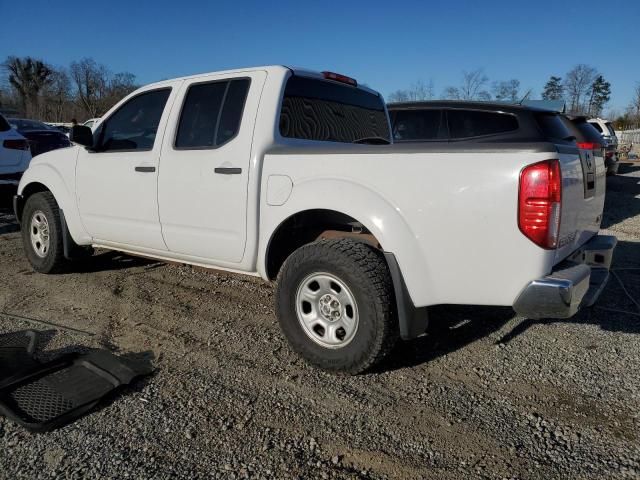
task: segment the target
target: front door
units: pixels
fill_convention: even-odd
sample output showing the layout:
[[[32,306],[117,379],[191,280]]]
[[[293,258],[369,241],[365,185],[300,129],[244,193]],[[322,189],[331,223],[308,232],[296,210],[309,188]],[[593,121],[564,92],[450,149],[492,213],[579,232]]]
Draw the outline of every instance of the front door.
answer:
[[[169,108],[175,95],[171,87],[145,91],[128,100],[102,123],[96,133],[95,151],[80,149],[77,165],[76,187],[79,208],[84,226],[96,243],[114,244],[160,250],[166,250],[161,231],[158,212],[157,185],[160,151]]]
[[[177,254],[203,259],[203,263],[239,263],[242,259],[246,242],[247,194],[254,124],[260,95],[266,76],[264,71],[249,71],[228,76],[212,75],[186,80],[182,87],[182,105],[174,107],[164,141],[159,177],[159,209],[163,235],[169,250]]]

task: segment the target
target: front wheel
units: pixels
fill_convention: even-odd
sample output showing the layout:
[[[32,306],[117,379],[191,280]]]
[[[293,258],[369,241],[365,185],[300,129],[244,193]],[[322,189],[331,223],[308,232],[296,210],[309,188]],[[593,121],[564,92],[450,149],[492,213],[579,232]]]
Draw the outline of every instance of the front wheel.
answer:
[[[394,345],[398,337],[398,325],[392,311],[393,293],[391,278],[385,261],[380,252],[366,244],[348,239],[318,241],[299,248],[285,262],[278,277],[277,294],[277,311],[281,328],[294,350],[312,365],[330,371],[355,374],[366,370],[383,359]]]
[[[29,197],[24,208],[21,222],[23,246],[27,257],[34,270],[41,273],[54,273],[63,269],[67,262],[64,257],[62,231],[62,224],[58,205],[53,196],[50,192],[40,192]]]

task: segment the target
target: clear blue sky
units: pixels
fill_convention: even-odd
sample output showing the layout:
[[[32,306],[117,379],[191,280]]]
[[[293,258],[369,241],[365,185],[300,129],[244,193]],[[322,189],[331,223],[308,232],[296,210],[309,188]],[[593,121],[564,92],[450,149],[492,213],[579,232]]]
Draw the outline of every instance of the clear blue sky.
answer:
[[[518,78],[524,88],[533,88],[537,97],[550,74],[562,75],[578,62],[593,65],[611,82],[613,95],[609,106],[621,109],[629,102],[634,86],[640,79],[640,0],[444,1],[301,1],[259,2],[237,0],[233,2],[173,1],[138,2],[134,0],[82,1],[28,1],[0,0],[0,9],[3,13],[0,30],[0,60],[10,55],[39,57],[54,65],[64,65],[86,56],[106,65],[114,72],[129,71],[136,74],[140,83],[189,74],[243,66],[281,64],[336,71],[350,75],[387,95],[418,80],[433,80],[438,95],[446,86],[459,84],[462,71],[483,67],[491,80]]]

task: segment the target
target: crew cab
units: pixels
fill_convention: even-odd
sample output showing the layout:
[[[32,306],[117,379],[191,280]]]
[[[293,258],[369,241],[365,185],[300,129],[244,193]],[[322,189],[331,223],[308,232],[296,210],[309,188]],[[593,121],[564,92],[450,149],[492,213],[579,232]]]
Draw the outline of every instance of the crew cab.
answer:
[[[73,147],[36,156],[21,181],[14,202],[27,258],[38,273],[57,273],[88,255],[94,247],[254,276],[276,283],[276,311],[282,330],[294,349],[312,365],[332,371],[358,373],[383,359],[399,337],[408,339],[425,333],[430,305],[447,304],[513,305],[519,313],[533,317],[568,317],[594,300],[605,282],[616,239],[598,235],[604,196],[604,168],[601,162],[587,162],[588,154],[566,140],[488,143],[478,148],[446,142],[431,148],[424,143],[393,143],[387,108],[380,94],[341,74],[268,66],[203,74],[155,83],[135,91],[106,113],[95,131],[77,125],[72,132]],[[511,114],[505,124],[516,130],[527,120]]]

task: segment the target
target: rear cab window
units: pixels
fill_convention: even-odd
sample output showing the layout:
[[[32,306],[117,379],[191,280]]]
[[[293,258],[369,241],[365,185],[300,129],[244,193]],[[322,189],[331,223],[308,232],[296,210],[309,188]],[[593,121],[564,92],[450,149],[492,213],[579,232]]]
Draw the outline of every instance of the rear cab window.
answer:
[[[333,81],[313,78],[293,74],[286,83],[280,115],[279,128],[282,137],[309,140],[348,143],[374,143],[376,138],[386,143],[391,141],[389,125],[384,102],[379,95],[357,87]]]
[[[449,129],[451,139],[461,139],[508,133],[519,129],[519,124],[515,115],[507,113],[460,109],[452,109],[447,111]]]

